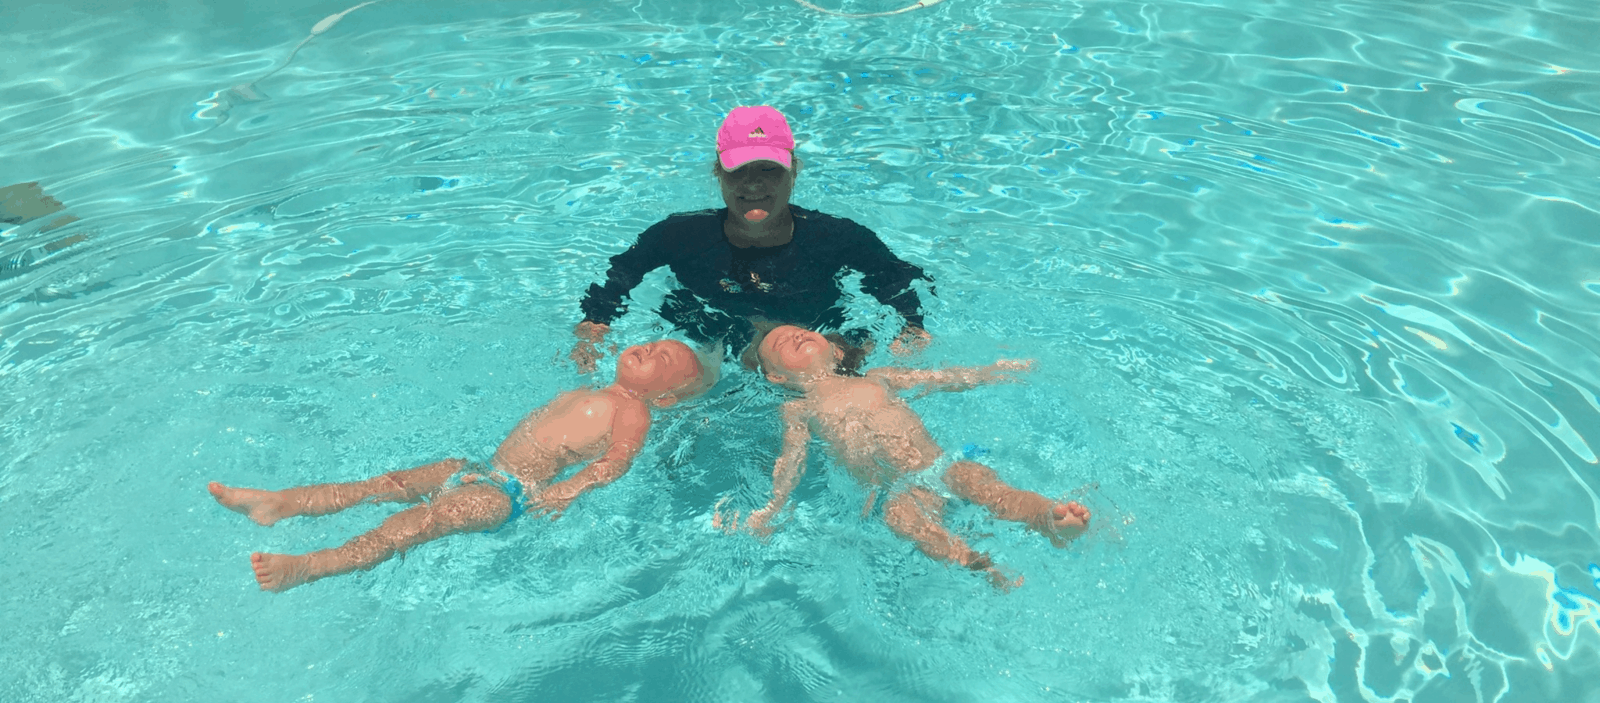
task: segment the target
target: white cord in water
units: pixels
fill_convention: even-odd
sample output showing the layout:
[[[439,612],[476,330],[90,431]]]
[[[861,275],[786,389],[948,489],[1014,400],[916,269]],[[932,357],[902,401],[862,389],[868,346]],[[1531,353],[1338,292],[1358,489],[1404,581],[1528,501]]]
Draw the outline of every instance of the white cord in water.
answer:
[[[798,4],[809,9],[823,13],[848,18],[864,18],[888,16],[911,11],[939,4],[942,0],[919,0],[913,4],[900,9],[886,12],[856,14],[844,13],[820,7],[804,0],[793,0]]]
[[[271,71],[248,83],[233,87],[233,91],[241,96],[251,100],[264,99],[254,88],[255,84],[273,75],[287,67],[301,49],[315,37],[328,31],[347,15],[357,10],[382,0],[366,0],[366,1],[324,18],[315,24],[311,29],[309,34],[294,47],[282,63]]]
[[[328,31],[348,14],[383,0],[367,0],[335,14],[325,17],[312,27],[309,34],[294,47],[282,63],[267,73],[249,82],[234,87],[231,91],[247,100],[260,100],[265,98],[255,89],[255,85],[286,68],[302,48],[316,37]],[[911,5],[893,11],[874,13],[844,13],[820,7],[804,0],[793,0],[799,5],[818,12],[848,18],[868,18],[894,15],[939,4],[942,0],[919,0]]]

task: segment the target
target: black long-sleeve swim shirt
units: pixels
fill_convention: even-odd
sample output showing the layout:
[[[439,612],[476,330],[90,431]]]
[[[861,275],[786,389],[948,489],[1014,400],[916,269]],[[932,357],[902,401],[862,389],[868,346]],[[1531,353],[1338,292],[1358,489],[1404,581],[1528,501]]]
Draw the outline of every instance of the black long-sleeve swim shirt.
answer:
[[[668,265],[681,287],[668,295],[659,313],[698,342],[721,339],[736,347],[751,340],[750,316],[819,330],[838,329],[844,323],[842,280],[851,269],[863,274],[863,290],[897,311],[910,326],[923,327],[919,296],[910,284],[917,279],[931,280],[923,270],[896,257],[873,231],[848,219],[791,206],[795,228],[790,242],[779,246],[742,248],[731,245],[722,230],[726,209],[674,214],[645,230],[634,245],[612,257],[604,283],[591,285],[581,304],[585,320],[608,325],[627,310],[623,299],[650,271]]]

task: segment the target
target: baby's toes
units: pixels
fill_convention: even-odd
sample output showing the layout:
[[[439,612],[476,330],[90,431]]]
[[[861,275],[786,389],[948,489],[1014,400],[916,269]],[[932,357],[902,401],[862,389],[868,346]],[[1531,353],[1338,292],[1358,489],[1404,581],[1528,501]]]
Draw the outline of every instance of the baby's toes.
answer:
[[[1089,516],[1087,509],[1075,502],[1053,505],[1050,516],[1051,520],[1049,530],[1042,530],[1054,546],[1058,548],[1063,548],[1074,539],[1082,535],[1085,530]]]
[[[1077,503],[1059,504],[1053,506],[1051,513],[1052,528],[1059,529],[1081,526],[1086,523],[1087,513]]]
[[[275,575],[266,560],[265,555],[256,552],[251,558],[254,575],[259,584],[262,589],[269,589],[275,585]]]
[[[1057,507],[1056,511],[1057,519],[1065,524],[1086,524],[1090,521],[1091,513],[1087,508],[1076,501],[1073,501]]]

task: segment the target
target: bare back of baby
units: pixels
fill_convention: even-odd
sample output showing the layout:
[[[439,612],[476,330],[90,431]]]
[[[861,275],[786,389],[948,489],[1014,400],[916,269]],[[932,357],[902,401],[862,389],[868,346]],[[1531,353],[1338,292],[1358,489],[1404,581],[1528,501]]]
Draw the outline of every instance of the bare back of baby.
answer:
[[[823,381],[801,401],[801,409],[819,435],[827,442],[833,454],[860,482],[876,487],[891,483],[906,475],[919,472],[931,466],[942,452],[916,413],[880,378],[835,376]]]
[[[613,423],[619,404],[627,401],[603,390],[580,389],[565,393],[525,417],[500,445],[491,461],[494,467],[511,474],[530,487],[547,485],[564,467],[598,458],[610,447]]]

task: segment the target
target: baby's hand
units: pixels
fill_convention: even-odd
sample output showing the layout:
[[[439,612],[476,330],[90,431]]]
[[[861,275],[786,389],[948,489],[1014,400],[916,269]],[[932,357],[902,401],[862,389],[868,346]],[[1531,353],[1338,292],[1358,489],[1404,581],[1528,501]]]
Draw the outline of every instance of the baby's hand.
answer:
[[[532,501],[531,512],[536,516],[541,517],[548,516],[552,519],[558,519],[579,493],[569,485],[564,483],[558,483],[539,492]]]
[[[1034,369],[1035,364],[1034,360],[1002,359],[984,369],[990,382],[1015,382],[1020,380],[1015,376],[1019,373],[1030,372]]]
[[[725,515],[722,510],[722,505],[729,499],[725,497],[716,504],[712,523],[714,527],[731,535],[742,530],[761,537],[770,536],[773,530],[769,523],[774,511],[768,508],[759,509],[751,512],[744,518],[744,525],[740,525],[740,511],[730,511]]]
[[[763,538],[768,537],[773,533],[774,529],[769,523],[774,514],[772,510],[765,508],[751,512],[747,517],[743,530]]]

